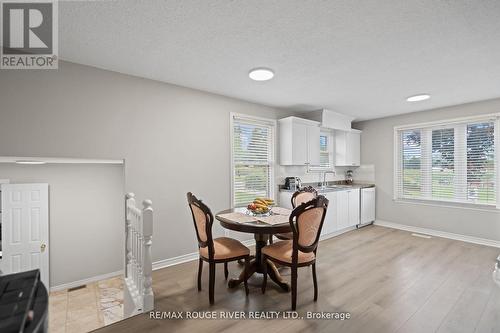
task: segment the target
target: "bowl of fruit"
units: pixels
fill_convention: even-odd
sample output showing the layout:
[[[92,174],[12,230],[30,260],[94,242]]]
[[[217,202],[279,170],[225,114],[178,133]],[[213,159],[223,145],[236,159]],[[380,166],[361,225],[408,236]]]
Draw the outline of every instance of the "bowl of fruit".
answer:
[[[247,206],[248,213],[249,215],[258,216],[267,216],[271,215],[271,209],[273,205],[274,207],[274,200],[267,198],[256,198],[254,201]]]

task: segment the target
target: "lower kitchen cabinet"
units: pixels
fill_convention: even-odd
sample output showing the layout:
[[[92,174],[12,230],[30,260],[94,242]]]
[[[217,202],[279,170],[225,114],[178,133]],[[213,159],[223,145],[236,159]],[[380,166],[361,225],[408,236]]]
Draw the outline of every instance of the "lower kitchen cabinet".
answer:
[[[360,218],[360,189],[353,189],[351,190],[343,191],[344,193],[347,192],[348,202],[348,227],[355,226],[359,224]]]
[[[325,220],[325,224],[327,228],[323,230],[323,234],[326,234],[339,231],[351,227],[356,226],[359,222],[359,210],[360,208],[359,189],[351,189],[347,190],[326,193],[326,197],[330,200],[328,211]],[[329,199],[331,195],[333,200]]]
[[[322,230],[321,235],[328,235],[357,225],[360,221],[360,189],[354,188],[344,190],[321,193],[323,195],[329,200],[329,204]],[[280,206],[282,207],[291,208],[291,200],[292,192],[286,192],[282,191],[280,194]]]
[[[337,230],[337,208],[336,210],[337,204],[337,192],[328,192],[322,194],[329,200],[329,204],[323,225],[321,235],[323,235],[335,232]]]
[[[336,191],[337,197],[337,201],[335,206],[329,207],[336,211],[336,231],[344,229],[349,226],[349,212],[350,208],[349,203],[349,196],[347,191]]]

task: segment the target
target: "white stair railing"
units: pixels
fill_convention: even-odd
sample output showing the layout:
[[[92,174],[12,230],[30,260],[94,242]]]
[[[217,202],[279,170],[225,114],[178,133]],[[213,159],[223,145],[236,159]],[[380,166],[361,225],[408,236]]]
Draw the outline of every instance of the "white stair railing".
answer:
[[[125,277],[124,300],[124,316],[127,317],[137,314],[150,311],[154,309],[154,296],[152,288],[152,261],[151,252],[153,228],[153,213],[152,202],[149,200],[144,200],[142,210],[136,206],[135,195],[132,193],[128,193],[125,198],[126,216],[126,223],[125,227],[126,231]]]

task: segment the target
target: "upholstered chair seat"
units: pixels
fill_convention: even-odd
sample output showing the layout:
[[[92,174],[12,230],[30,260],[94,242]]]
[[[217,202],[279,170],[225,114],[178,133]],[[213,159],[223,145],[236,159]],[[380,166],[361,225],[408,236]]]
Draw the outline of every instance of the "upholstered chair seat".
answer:
[[[291,240],[293,237],[293,233],[289,232],[290,233],[283,233],[275,234],[274,236],[279,239],[282,240]]]
[[[225,237],[221,237],[219,238],[213,239],[214,251],[214,260],[228,259],[245,256],[250,254],[250,250],[239,241],[231,238]],[[208,246],[199,249],[200,255],[205,258],[209,258]]]
[[[286,240],[282,241],[279,241],[271,245],[267,246],[262,249],[262,253],[279,261],[288,263],[292,264],[292,258],[293,244],[292,240]],[[298,251],[298,263],[300,264],[313,261],[315,260],[315,256],[314,252],[307,253],[301,252],[303,251]]]

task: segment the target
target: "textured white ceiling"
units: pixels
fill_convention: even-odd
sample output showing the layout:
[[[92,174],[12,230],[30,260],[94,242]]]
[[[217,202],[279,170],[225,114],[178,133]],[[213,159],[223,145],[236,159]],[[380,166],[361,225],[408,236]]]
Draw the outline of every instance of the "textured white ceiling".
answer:
[[[60,56],[65,60],[216,93],[273,106],[301,111],[326,108],[354,116],[358,119],[368,119],[492,98],[500,97],[500,0],[371,0],[361,1],[245,0],[196,1],[190,0],[156,1],[108,1],[60,2]],[[273,80],[266,82],[255,82],[248,79],[247,72],[258,65],[273,68],[277,74]],[[433,97],[425,102],[410,104],[405,101],[406,96],[427,91]]]

